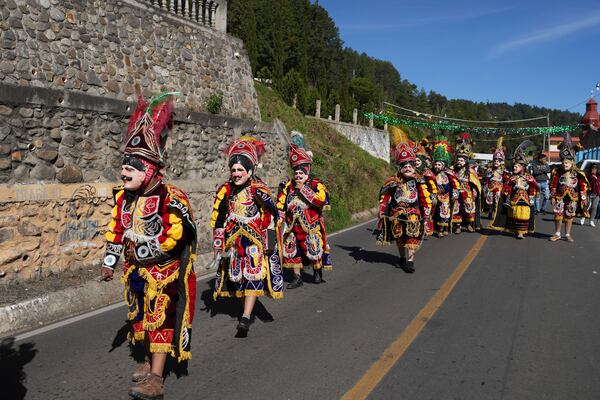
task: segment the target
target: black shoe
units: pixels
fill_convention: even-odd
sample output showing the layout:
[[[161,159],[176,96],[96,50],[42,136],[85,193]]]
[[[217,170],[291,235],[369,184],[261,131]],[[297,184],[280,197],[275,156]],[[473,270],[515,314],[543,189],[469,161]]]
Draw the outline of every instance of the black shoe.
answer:
[[[414,265],[414,261],[408,261],[406,264],[405,268],[404,266],[404,271],[408,273],[414,273],[415,271]]]
[[[546,211],[544,210],[542,210],[541,213],[542,215],[546,215]]]
[[[289,283],[288,284],[286,287],[288,289],[294,289],[299,287],[303,285],[303,283],[302,279],[300,275],[296,275],[293,281]]]
[[[315,284],[319,284],[322,282],[322,278],[321,273],[322,273],[322,269],[314,269],[313,279],[313,283]]]
[[[396,268],[403,268],[405,267],[407,263],[407,259],[404,257],[400,257],[400,260]]]
[[[247,317],[242,317],[236,328],[239,336],[244,337],[246,336],[249,330],[250,322],[250,321]]]

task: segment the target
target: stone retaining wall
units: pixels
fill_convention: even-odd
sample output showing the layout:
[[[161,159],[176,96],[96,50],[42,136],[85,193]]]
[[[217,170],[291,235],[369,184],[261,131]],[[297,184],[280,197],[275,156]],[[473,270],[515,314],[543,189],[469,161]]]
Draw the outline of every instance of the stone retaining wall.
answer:
[[[389,135],[387,131],[348,123],[340,122],[324,119],[319,120],[328,124],[341,134],[373,156],[384,160],[389,163],[390,159],[390,150]]]
[[[137,92],[146,95],[164,90],[181,90],[185,96],[185,108],[195,111],[202,111],[208,97],[213,94],[223,94],[223,114],[260,120],[260,115],[249,62],[242,41],[227,34],[178,17],[162,10],[134,0],[0,0],[0,82],[22,86],[72,90],[122,100],[134,100]]]
[[[16,280],[28,280],[71,269],[98,267],[104,250],[103,234],[109,222],[112,203],[112,190],[123,158],[120,150],[130,111],[136,104],[77,93],[38,88],[16,87],[0,83],[0,277],[0,284]],[[165,178],[189,193],[199,231],[199,253],[210,251],[209,217],[215,188],[228,177],[225,150],[228,144],[243,133],[249,133],[267,142],[267,151],[258,174],[273,188],[285,177],[287,162],[287,132],[279,120],[272,124],[200,113],[191,113],[179,108],[176,112],[175,125],[168,134]]]

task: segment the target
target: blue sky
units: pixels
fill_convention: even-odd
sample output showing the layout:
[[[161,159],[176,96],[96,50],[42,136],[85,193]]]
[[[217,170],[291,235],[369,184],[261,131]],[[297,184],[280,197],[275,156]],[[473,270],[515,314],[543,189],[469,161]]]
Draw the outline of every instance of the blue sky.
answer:
[[[324,7],[335,21],[345,45],[373,57],[391,61],[403,78],[428,91],[433,90],[448,97],[491,102],[523,103],[584,113],[585,105],[575,105],[588,99],[591,92],[600,81],[600,0],[561,1],[521,0],[490,1],[482,0],[319,0],[319,4]]]

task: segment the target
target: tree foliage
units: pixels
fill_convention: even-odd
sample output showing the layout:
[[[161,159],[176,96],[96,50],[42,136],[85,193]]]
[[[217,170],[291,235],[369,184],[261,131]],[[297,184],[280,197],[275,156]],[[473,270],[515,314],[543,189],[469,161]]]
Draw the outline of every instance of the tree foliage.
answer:
[[[447,98],[443,95],[432,91],[428,93],[403,78],[391,62],[376,59],[344,46],[335,23],[328,13],[318,2],[312,3],[308,0],[229,0],[228,27],[230,33],[242,39],[245,43],[253,70],[256,76],[273,79],[273,86],[290,105],[296,95],[299,111],[308,114],[314,112],[316,99],[322,99],[322,116],[333,115],[335,104],[340,104],[342,119],[351,121],[353,108],[359,108],[359,113],[384,111],[384,101],[425,113],[472,120],[504,120],[525,119],[549,114],[552,125],[558,125],[578,123],[580,114],[522,104],[492,103]]]

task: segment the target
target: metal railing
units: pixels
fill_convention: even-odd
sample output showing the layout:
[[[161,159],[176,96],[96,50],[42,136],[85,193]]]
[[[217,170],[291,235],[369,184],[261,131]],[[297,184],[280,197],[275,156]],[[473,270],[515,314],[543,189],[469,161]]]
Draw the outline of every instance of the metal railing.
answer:
[[[201,24],[212,27],[215,27],[216,19],[216,13],[219,6],[218,2],[213,0],[141,0],[171,13]]]

